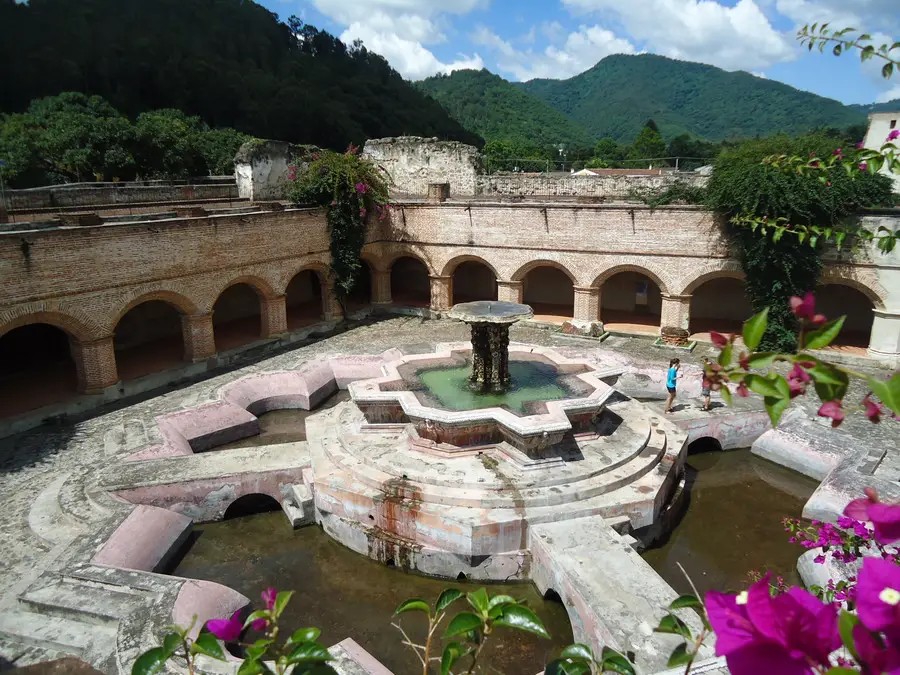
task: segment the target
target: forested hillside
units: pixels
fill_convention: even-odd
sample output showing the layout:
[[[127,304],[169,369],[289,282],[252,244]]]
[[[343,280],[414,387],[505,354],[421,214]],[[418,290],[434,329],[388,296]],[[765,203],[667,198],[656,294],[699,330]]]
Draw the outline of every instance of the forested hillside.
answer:
[[[480,139],[457,123],[434,101],[403,80],[382,58],[358,44],[346,46],[333,36],[296,20],[281,24],[271,12],[249,0],[32,0],[28,4],[0,0],[0,113],[23,112],[32,100],[69,91],[102,96],[117,110],[134,119],[143,111],[173,108],[199,117],[211,127],[230,127],[250,135],[341,148],[370,138],[406,134],[433,136],[480,144]]]
[[[449,75],[440,75],[423,80],[416,85],[437,100],[450,114],[468,130],[478,134],[487,141],[527,141],[538,146],[564,144],[569,147],[593,147],[595,140],[588,131],[539,99],[500,77],[483,69],[456,71]]]
[[[566,80],[535,79],[520,85],[525,91],[542,99],[599,138],[608,136],[620,141],[632,141],[648,118],[654,119],[664,137],[669,138],[685,133],[710,140],[782,133],[795,135],[820,127],[846,127],[865,122],[865,113],[850,106],[743,72],[729,72],[710,66],[646,54],[609,56],[585,72]]]

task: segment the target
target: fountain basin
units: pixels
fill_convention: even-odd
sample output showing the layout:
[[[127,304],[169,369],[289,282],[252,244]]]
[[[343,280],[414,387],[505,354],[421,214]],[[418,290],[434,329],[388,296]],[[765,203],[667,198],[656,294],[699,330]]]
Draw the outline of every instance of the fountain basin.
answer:
[[[600,378],[617,375],[619,371],[598,372],[585,362],[567,359],[548,349],[520,346],[509,347],[509,358],[514,370],[518,365],[552,372],[556,398],[545,398],[546,384],[535,388],[535,399],[526,401],[528,395],[515,397],[515,390],[504,394],[490,393],[470,396],[463,390],[465,402],[454,409],[427,385],[431,375],[440,376],[442,370],[457,373],[472,361],[472,348],[465,343],[447,346],[435,353],[405,357],[384,365],[382,377],[353,382],[348,387],[353,401],[362,412],[370,425],[412,424],[418,436],[435,444],[468,447],[506,442],[531,457],[541,457],[553,446],[561,442],[566,434],[588,432],[614,390]],[[469,407],[474,399],[476,405],[480,396],[488,404],[484,407]],[[504,403],[505,396],[514,396],[514,407]]]

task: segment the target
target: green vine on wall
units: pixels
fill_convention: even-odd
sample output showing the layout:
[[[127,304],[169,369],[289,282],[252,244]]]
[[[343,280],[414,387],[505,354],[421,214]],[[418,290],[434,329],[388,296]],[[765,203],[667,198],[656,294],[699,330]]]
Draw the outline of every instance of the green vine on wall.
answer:
[[[360,156],[358,148],[352,145],[343,153],[324,150],[312,154],[308,165],[290,165],[284,197],[296,205],[315,204],[325,209],[330,238],[331,272],[339,301],[343,304],[358,283],[363,266],[361,255],[365,242],[367,225],[371,218],[385,218],[389,212],[389,184],[383,173],[374,164]]]

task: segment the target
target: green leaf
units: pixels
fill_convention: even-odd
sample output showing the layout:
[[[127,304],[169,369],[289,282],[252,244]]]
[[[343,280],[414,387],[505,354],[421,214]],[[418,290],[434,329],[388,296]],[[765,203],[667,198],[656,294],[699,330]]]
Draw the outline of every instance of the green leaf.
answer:
[[[575,643],[564,648],[561,654],[561,658],[577,660],[579,659],[591,662],[593,661],[593,654],[591,648],[585,644]]]
[[[444,649],[441,661],[441,675],[448,675],[453,665],[459,658],[462,654],[463,650],[459,642],[451,642]]]
[[[778,397],[790,399],[790,386],[785,378],[775,373],[768,373],[767,378],[775,387],[778,392]]]
[[[673,610],[689,608],[701,608],[702,604],[698,598],[691,594],[686,594],[678,597],[669,605],[669,609]]]
[[[499,605],[504,604],[518,604],[517,600],[511,596],[502,594],[491,597],[489,604],[489,608],[493,608]]]
[[[463,592],[454,588],[448,588],[441,592],[436,604],[436,612],[441,612],[452,603],[464,596]]]
[[[291,665],[301,663],[320,663],[328,661],[333,658],[325,647],[315,642],[306,642],[298,645],[291,651],[287,658],[287,663]]]
[[[733,402],[732,394],[726,385],[723,385],[719,392],[726,405],[731,406]]]
[[[691,639],[692,635],[691,631],[687,624],[678,617],[673,614],[668,614],[662,618],[658,627],[653,631],[659,633],[680,635],[686,639]]]
[[[875,395],[879,398],[881,402],[895,414],[900,415],[900,373],[895,373],[889,381],[881,380],[874,378],[868,378],[869,385]]]
[[[262,673],[266,673],[270,672],[269,668],[259,659],[250,659],[248,658],[243,661],[237,671],[237,675],[259,675]]]
[[[399,605],[394,614],[395,616],[410,611],[420,611],[424,612],[430,616],[430,607],[426,601],[416,598],[406,600]]]
[[[721,351],[719,355],[717,360],[719,364],[723,366],[727,366],[731,364],[733,353],[733,343],[729,341]]]
[[[163,647],[156,647],[145,652],[136,660],[132,667],[131,671],[132,675],[154,675],[163,671],[168,657]]]
[[[548,664],[544,671],[544,675],[591,675],[592,671],[591,665],[583,661],[568,661],[563,659],[559,659]]]
[[[767,397],[764,397],[764,403],[773,428],[777,426],[784,412],[790,404],[790,398]]]
[[[277,594],[273,611],[276,618],[280,617],[291,598],[294,593],[293,591],[282,591]]]
[[[846,317],[843,316],[827,323],[820,328],[807,334],[805,348],[811,350],[820,349],[830,345],[840,332]]]
[[[471,612],[461,612],[454,617],[450,622],[444,635],[445,638],[467,633],[470,631],[478,629],[482,626],[482,618]]]
[[[246,649],[246,658],[253,660],[261,659],[266,653],[268,649],[274,642],[273,640],[258,640]]]
[[[271,619],[271,614],[269,610],[258,610],[251,613],[246,619],[243,625],[244,629],[248,627],[255,621],[259,619],[264,619],[268,620]]]
[[[782,395],[772,381],[762,376],[753,374],[749,374],[744,377],[744,382],[750,390],[762,396],[779,397]]]
[[[833,667],[826,671],[826,675],[859,675],[859,671],[848,668],[840,667]]]
[[[761,312],[748,319],[743,325],[743,329],[742,333],[744,342],[748,350],[752,351],[757,347],[768,325],[768,307]]]
[[[688,651],[687,645],[686,643],[682,643],[674,649],[669,658],[667,666],[669,668],[676,668],[687,664],[694,660],[694,655]]]
[[[191,646],[190,650],[192,654],[200,653],[211,657],[217,660],[224,661],[226,657],[219,641],[212,633],[204,632],[198,635]]]
[[[770,367],[779,355],[773,352],[759,352],[752,354],[747,358],[748,366],[751,368],[756,368],[758,369]]]
[[[471,592],[466,595],[468,601],[471,606],[484,616],[486,616],[489,608],[489,597],[485,588],[481,588],[472,592]]]
[[[164,636],[162,648],[170,657],[182,645],[182,637],[176,633],[169,633]]]
[[[603,647],[601,655],[601,672],[606,670],[625,675],[635,675],[635,671],[633,665],[629,662],[627,658],[618,652],[608,647]]]
[[[521,605],[507,605],[502,615],[494,621],[494,625],[499,625],[533,633],[547,639],[551,638],[549,634],[546,630],[541,621],[530,609]]]
[[[859,618],[846,610],[843,610],[839,618],[839,631],[842,642],[855,660],[859,661],[859,656],[855,647],[855,643],[852,635],[854,627],[859,623]]]
[[[313,642],[317,640],[321,634],[320,628],[312,627],[308,627],[306,628],[302,628],[294,632],[288,639],[285,644],[286,647],[296,643],[305,642]]]

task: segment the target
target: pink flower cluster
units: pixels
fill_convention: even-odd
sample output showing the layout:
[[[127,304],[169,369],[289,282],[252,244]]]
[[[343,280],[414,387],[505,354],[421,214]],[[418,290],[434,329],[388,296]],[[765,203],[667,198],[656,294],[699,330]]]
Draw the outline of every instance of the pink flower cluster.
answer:
[[[240,611],[236,611],[229,619],[211,619],[206,624],[206,629],[216,637],[224,642],[229,643],[238,641],[244,629],[243,623],[240,618]],[[261,597],[268,612],[274,610],[277,596],[277,590],[271,587],[262,592]],[[268,619],[260,618],[251,622],[251,628],[256,631],[264,631],[269,625]]]
[[[886,140],[889,143],[900,138],[900,129],[893,129],[889,134]]]
[[[831,654],[843,644],[838,627],[838,606],[841,601],[854,600],[860,622],[851,630],[855,662],[841,656],[840,665],[847,667],[860,666],[864,673],[900,674],[900,568],[894,555],[881,558],[866,557],[856,583],[828,584],[836,603],[826,603],[804,590],[796,587],[772,595],[770,576],[765,576],[741,594],[725,594],[711,591],[706,594],[706,611],[717,638],[716,653],[724,657],[732,675],[802,675],[829,670],[832,666]],[[804,547],[839,547],[847,555],[849,542],[874,538],[877,544],[882,545],[900,540],[900,505],[882,504],[873,490],[866,490],[866,498],[855,500],[846,508],[838,526],[854,531],[851,535],[830,524],[813,520],[813,528],[799,529],[799,521],[785,520],[786,530],[800,535]],[[873,522],[874,535],[863,523],[866,519]]]

